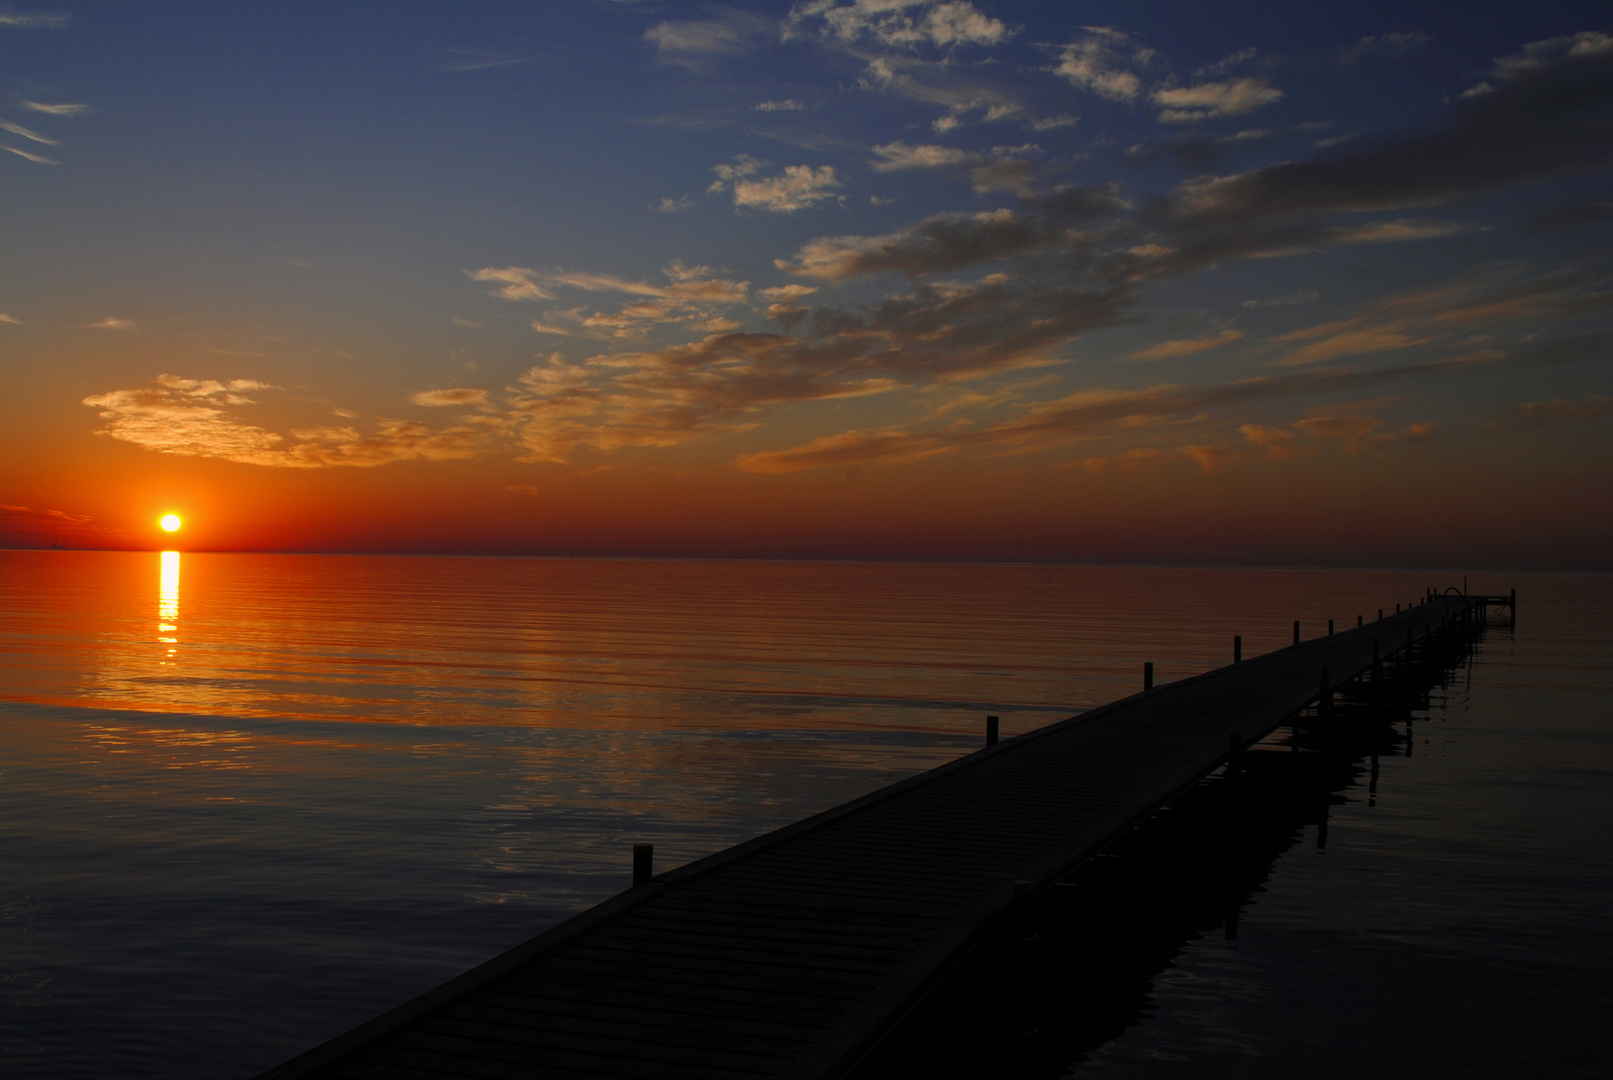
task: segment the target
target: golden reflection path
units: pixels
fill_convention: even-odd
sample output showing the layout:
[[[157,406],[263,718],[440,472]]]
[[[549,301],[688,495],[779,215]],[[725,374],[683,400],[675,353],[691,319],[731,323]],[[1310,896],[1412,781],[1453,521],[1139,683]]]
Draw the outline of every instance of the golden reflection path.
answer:
[[[165,636],[177,633],[179,590],[180,554],[177,550],[160,552],[159,613],[159,641],[171,646],[167,651],[168,656],[174,656],[176,651],[172,646],[177,645],[177,636]]]

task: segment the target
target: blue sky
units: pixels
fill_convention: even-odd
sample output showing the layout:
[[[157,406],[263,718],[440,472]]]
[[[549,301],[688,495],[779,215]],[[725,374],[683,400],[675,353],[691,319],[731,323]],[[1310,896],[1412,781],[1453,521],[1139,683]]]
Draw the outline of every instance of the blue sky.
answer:
[[[294,502],[296,483],[426,491],[512,548],[548,549],[539,521],[583,522],[562,546],[624,550],[611,503],[696,484],[702,505],[752,509],[785,535],[800,473],[831,475],[858,493],[814,489],[828,550],[844,553],[887,526],[866,481],[931,507],[1013,489],[1012,518],[1054,537],[1070,504],[1174,536],[1214,504],[1277,520],[1295,483],[1384,488],[1410,505],[1475,469],[1488,471],[1521,514],[1552,490],[1560,516],[1533,539],[1580,563],[1608,536],[1608,517],[1565,491],[1606,493],[1613,51],[1604,10],[1590,5],[1292,5],[887,3],[732,5],[639,3],[306,5],[118,4],[0,8],[1,361],[12,385],[0,502],[127,537],[148,509],[118,500],[136,473],[201,504],[260,482]],[[1125,493],[1154,484],[1183,504],[1181,522],[1142,521]],[[643,550],[699,550],[666,508]],[[992,557],[975,537],[952,553]],[[509,505],[524,488],[548,508]]]

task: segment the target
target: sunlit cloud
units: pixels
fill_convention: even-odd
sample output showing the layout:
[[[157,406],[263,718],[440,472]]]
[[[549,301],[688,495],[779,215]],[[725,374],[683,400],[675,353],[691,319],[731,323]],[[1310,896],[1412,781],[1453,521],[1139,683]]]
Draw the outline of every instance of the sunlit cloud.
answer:
[[[795,99],[783,99],[779,100],[769,100],[761,102],[754,106],[754,110],[759,112],[802,111],[806,108],[805,104]]]
[[[415,405],[434,407],[486,406],[488,402],[487,391],[483,389],[467,388],[447,388],[441,389],[420,391],[411,395],[410,399]]]
[[[1263,79],[1246,77],[1231,80],[1203,83],[1192,86],[1158,89],[1153,95],[1154,103],[1161,107],[1159,119],[1167,123],[1184,123],[1233,116],[1239,116],[1274,103],[1285,95]]]
[[[731,189],[735,208],[752,208],[777,213],[787,213],[810,207],[824,200],[833,198],[835,190],[843,186],[833,166],[812,167],[805,165],[786,166],[782,173],[774,176],[758,175],[768,163],[741,153],[731,162],[713,166],[718,178],[708,189],[708,193]]]
[[[15,325],[20,325],[24,324],[25,320],[0,311],[0,323]]]
[[[71,19],[70,13],[32,13],[0,12],[0,28],[26,29],[59,28],[65,26]]]
[[[1063,47],[1055,72],[1078,88],[1113,101],[1129,102],[1138,98],[1142,90],[1142,80],[1138,72],[1152,62],[1156,54],[1150,49],[1137,45],[1129,34],[1114,27],[1088,27],[1085,35]]]
[[[1221,347],[1244,338],[1246,332],[1233,329],[1228,329],[1208,338],[1171,340],[1132,353],[1130,358],[1138,360],[1158,360],[1190,355]]]
[[[499,429],[483,421],[438,430],[413,422],[382,418],[375,421],[376,430],[366,435],[355,426],[294,428],[284,435],[244,420],[232,410],[256,403],[243,392],[276,389],[257,380],[198,380],[162,374],[152,387],[117,391],[85,397],[82,403],[98,410],[104,425],[98,433],[159,453],[220,459],[265,467],[311,469],[339,466],[372,467],[405,460],[437,461],[472,457],[490,450]]]
[[[0,145],[0,148],[36,164],[53,165],[60,165],[60,162],[42,155],[7,145]]]
[[[1004,22],[986,15],[965,0],[854,0],[850,3],[840,3],[835,0],[809,0],[794,7],[784,27],[787,36],[815,31],[848,44],[869,43],[890,48],[909,48],[921,45],[946,48],[968,45],[996,45],[1006,40],[1013,32]]]
[[[654,44],[662,61],[697,71],[705,67],[715,58],[741,55],[749,51],[762,41],[774,35],[777,24],[758,15],[730,10],[717,18],[704,20],[666,20],[645,30],[644,39]]]
[[[134,321],[129,319],[109,316],[94,323],[88,324],[89,328],[118,331],[133,331],[136,327]]]
[[[62,117],[72,117],[87,113],[90,109],[89,105],[81,103],[48,103],[24,99],[19,101],[21,108],[48,115]]]
[[[11,121],[0,118],[0,129],[33,141],[47,145],[59,145],[58,141],[33,131]]]

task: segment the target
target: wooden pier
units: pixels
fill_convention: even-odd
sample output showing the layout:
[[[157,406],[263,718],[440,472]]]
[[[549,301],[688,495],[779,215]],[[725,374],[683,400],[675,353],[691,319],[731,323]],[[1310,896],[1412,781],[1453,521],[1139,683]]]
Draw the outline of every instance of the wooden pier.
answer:
[[[634,887],[426,994],[268,1072],[260,1080],[315,1078],[437,1080],[445,1077],[670,1080],[837,1077],[847,1074],[982,938],[1135,822],[1316,702],[1325,713],[1333,688],[1371,673],[1380,661],[1447,629],[1484,620],[1493,606],[1515,609],[1515,597],[1430,593],[1404,611],[1136,695],[1011,739],[996,741],[994,725],[982,750],[808,819],[658,876],[649,876],[648,852],[636,852]]]

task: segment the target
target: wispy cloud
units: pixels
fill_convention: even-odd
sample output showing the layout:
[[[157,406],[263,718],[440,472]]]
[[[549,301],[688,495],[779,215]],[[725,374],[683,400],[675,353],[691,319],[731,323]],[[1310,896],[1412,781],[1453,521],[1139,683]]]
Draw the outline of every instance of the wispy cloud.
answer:
[[[0,145],[0,148],[38,164],[57,165],[62,163],[38,154],[10,146]]]
[[[71,20],[70,13],[32,13],[0,12],[0,28],[26,29],[59,28],[63,27]]]
[[[437,50],[438,57],[437,70],[446,73],[487,70],[531,63],[534,58],[470,48],[454,47],[444,47]]]
[[[658,203],[653,204],[648,208],[659,213],[676,213],[691,209],[694,205],[694,200],[685,195],[680,197],[662,196]]]
[[[654,44],[662,61],[694,70],[704,69],[714,58],[743,55],[761,42],[775,36],[777,24],[758,15],[729,9],[722,12],[718,18],[703,20],[666,20],[647,29],[643,39]]]
[[[22,319],[0,311],[0,323],[15,325],[21,325],[26,321]]]
[[[1233,329],[1226,329],[1216,335],[1204,338],[1171,340],[1152,346],[1131,354],[1131,358],[1138,360],[1158,360],[1190,355],[1218,348],[1242,339],[1246,336],[1244,331]]]
[[[782,99],[780,100],[769,100],[761,102],[754,106],[754,111],[763,112],[796,111],[803,111],[806,107],[803,102],[793,99]]]
[[[24,99],[18,103],[25,109],[53,116],[64,117],[72,117],[84,114],[90,111],[90,106],[82,103],[47,103]]]
[[[419,391],[410,396],[410,401],[417,405],[429,407],[450,407],[485,406],[489,404],[487,391],[483,389],[461,387]]]
[[[110,316],[88,325],[88,328],[118,331],[133,331],[136,327],[134,321],[129,319]]]
[[[1341,63],[1350,64],[1366,59],[1391,60],[1405,56],[1431,40],[1430,35],[1420,32],[1389,32],[1377,35],[1363,36],[1354,43],[1340,49],[1339,59]]]
[[[1505,408],[1496,426],[1532,430],[1548,427],[1584,424],[1603,416],[1613,409],[1613,398],[1605,395],[1594,395],[1586,398],[1572,400],[1556,399],[1520,403]]]
[[[57,141],[33,131],[11,121],[0,118],[0,129],[45,145],[60,145]]]

